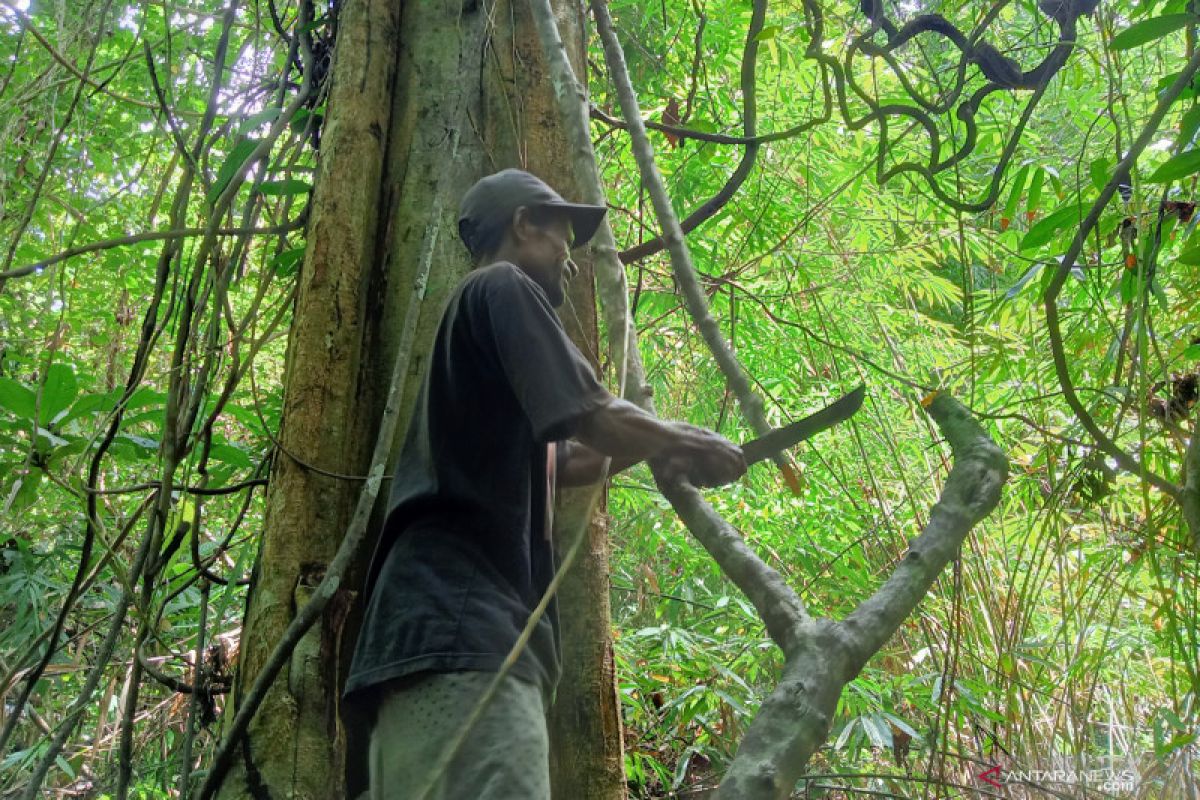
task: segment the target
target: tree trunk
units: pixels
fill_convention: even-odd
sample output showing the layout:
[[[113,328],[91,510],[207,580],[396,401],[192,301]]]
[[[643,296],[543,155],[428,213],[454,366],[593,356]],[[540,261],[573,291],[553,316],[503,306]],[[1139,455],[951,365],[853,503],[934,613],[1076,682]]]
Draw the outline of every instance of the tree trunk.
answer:
[[[393,0],[362,0],[346,4],[342,11],[319,168],[312,203],[306,256],[299,284],[285,372],[283,418],[267,498],[265,527],[242,630],[234,702],[251,684],[297,610],[333,556],[351,514],[360,482],[332,477],[315,471],[360,475],[366,471],[371,441],[355,425],[358,375],[366,317],[364,289],[375,267],[379,196],[390,111],[398,6]],[[337,643],[337,612],[328,614],[304,637],[252,723],[235,766],[222,785],[221,798],[340,798],[344,737],[338,724],[336,659],[326,657]]]
[[[345,530],[362,482],[349,477],[365,473],[402,331],[417,326],[399,431],[406,423],[446,295],[470,267],[455,229],[459,198],[478,177],[506,166],[520,166],[534,171],[569,197],[576,191],[535,32],[525,3],[480,5],[472,0],[401,3],[396,0],[352,0],[342,5],[320,166],[286,367],[283,422],[268,497],[264,537],[246,612],[235,695],[250,685],[290,620],[322,576]],[[347,762],[346,754],[362,751],[366,733],[361,720],[341,718],[338,700],[357,624],[355,594],[365,563],[319,622],[303,639],[248,731],[237,765],[223,784],[221,797],[336,799],[353,795],[363,787],[361,765]],[[561,596],[566,668],[552,727],[555,795],[568,798],[618,797],[624,795],[618,709],[609,636],[606,535],[603,526],[589,525],[589,544]],[[588,355],[597,349],[591,266],[583,264],[563,317],[575,340]],[[582,9],[556,2],[576,66],[582,65]],[[431,244],[433,259],[426,286],[414,285],[418,254]],[[417,320],[404,318],[413,291],[425,293]],[[579,517],[579,503],[567,501],[559,518]]]

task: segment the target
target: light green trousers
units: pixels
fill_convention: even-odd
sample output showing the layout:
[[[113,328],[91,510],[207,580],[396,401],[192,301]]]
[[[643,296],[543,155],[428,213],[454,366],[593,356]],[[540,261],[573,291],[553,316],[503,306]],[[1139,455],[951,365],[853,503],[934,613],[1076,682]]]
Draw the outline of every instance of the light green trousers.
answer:
[[[422,673],[398,680],[380,696],[369,744],[370,800],[418,800],[422,787],[431,786],[424,800],[550,800],[548,739],[544,704],[538,686],[509,676],[504,679],[483,715],[468,734],[454,758],[440,775],[433,775],[447,745],[455,740],[495,673],[464,671],[441,673]]]

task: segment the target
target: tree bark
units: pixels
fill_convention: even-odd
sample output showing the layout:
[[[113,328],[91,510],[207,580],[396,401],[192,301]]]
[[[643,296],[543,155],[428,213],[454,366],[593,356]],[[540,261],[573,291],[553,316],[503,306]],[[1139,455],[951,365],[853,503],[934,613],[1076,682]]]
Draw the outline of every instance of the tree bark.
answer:
[[[364,0],[343,6],[319,167],[312,203],[305,261],[301,272],[284,380],[283,418],[267,498],[265,528],[243,624],[232,712],[262,667],[286,627],[320,579],[340,540],[361,483],[317,472],[358,475],[365,472],[371,441],[353,425],[366,310],[364,288],[375,266],[379,198],[395,56],[399,6],[392,0]],[[303,637],[251,725],[234,766],[221,788],[221,798],[340,798],[344,737],[337,717],[338,659],[329,657],[337,643],[338,613],[329,613]],[[335,608],[344,608],[350,597],[344,593]]]
[[[345,532],[370,456],[403,329],[416,325],[397,438],[403,435],[445,298],[470,267],[456,234],[460,196],[480,176],[511,165],[530,169],[569,197],[577,193],[526,4],[353,0],[342,6],[320,167],[285,376],[283,422],[267,504],[266,527],[243,630],[237,690],[245,693],[283,632],[324,574]],[[365,749],[365,720],[340,713],[339,696],[357,628],[357,595],[366,564],[359,564],[319,622],[302,638],[247,732],[236,767],[222,785],[221,798],[352,798],[366,785],[362,766],[353,755]],[[552,731],[555,795],[569,798],[618,797],[624,794],[618,708],[611,654],[605,529],[594,522],[588,529],[589,545],[559,598],[568,673],[560,687]],[[591,267],[583,262],[563,319],[585,354],[597,348]],[[572,32],[571,56],[582,64],[582,10],[560,2],[558,23]],[[439,234],[427,282],[416,274],[420,250],[435,227]],[[559,519],[579,515],[579,503],[565,502]],[[416,321],[405,313],[415,292],[420,299]]]

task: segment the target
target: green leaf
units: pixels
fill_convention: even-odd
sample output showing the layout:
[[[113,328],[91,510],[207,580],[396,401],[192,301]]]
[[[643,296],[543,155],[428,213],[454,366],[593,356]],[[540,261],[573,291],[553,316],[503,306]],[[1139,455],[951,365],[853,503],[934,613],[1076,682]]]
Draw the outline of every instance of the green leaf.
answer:
[[[882,716],[899,729],[918,741],[923,741],[924,737],[904,720],[899,717],[887,712],[883,712]]]
[[[1046,173],[1043,168],[1039,167],[1033,171],[1028,193],[1027,214],[1033,214],[1038,210],[1039,206]]]
[[[1089,174],[1093,187],[1099,191],[1107,184],[1111,167],[1110,160],[1106,158],[1100,158],[1091,162],[1089,169]]]
[[[1037,262],[1011,287],[1007,290],[1004,296],[1006,300],[1014,297],[1046,266],[1046,262]]]
[[[781,28],[777,25],[770,25],[762,28],[762,29],[756,37],[756,41],[767,41],[774,38]]]
[[[276,255],[272,261],[272,267],[280,277],[285,277],[293,275],[297,270],[304,257],[305,246],[299,247],[284,251]]]
[[[1200,244],[1187,248],[1177,256],[1176,261],[1181,264],[1192,266],[1200,266]]]
[[[78,392],[77,380],[73,370],[69,365],[61,363],[55,363],[48,368],[46,378],[42,388],[42,394],[39,415],[41,424],[47,424],[51,422],[70,406]]]
[[[857,717],[852,719],[845,725],[834,745],[834,750],[839,750],[844,747],[857,726],[861,725],[861,718]]]
[[[308,182],[297,179],[287,179],[280,181],[264,181],[259,187],[259,191],[264,195],[274,195],[278,196],[303,194],[309,191],[312,187]]]
[[[24,419],[32,419],[35,413],[36,399],[34,392],[13,379],[6,377],[0,377],[0,408],[6,409],[15,415]]]
[[[44,477],[44,472],[38,468],[31,468],[27,474],[23,475],[17,479],[5,505],[4,509],[5,513],[18,513],[28,508],[36,501],[39,489]]]
[[[1080,208],[1079,204],[1070,204],[1053,212],[1033,226],[1023,238],[1019,247],[1023,251],[1039,247],[1051,241],[1060,230],[1078,222]]]
[[[1166,312],[1169,308],[1169,301],[1165,293],[1157,280],[1151,279],[1149,283],[1149,287],[1152,295],[1154,296],[1158,303],[1161,311]]]
[[[318,125],[324,116],[324,104],[316,109],[312,110],[302,108],[297,110],[290,121],[289,126],[294,132],[298,132],[304,129],[310,117],[315,117]]]
[[[1158,167],[1146,180],[1153,183],[1160,183],[1167,182],[1193,174],[1200,171],[1200,149],[1195,149],[1175,155],[1166,162]]]
[[[155,440],[147,437],[131,434],[121,433],[114,436],[114,442],[119,441],[131,445],[145,455],[151,455],[158,451],[159,443]]]
[[[1017,211],[1019,202],[1030,170],[1030,165],[1026,164],[1017,172],[1012,184],[1012,186],[1004,211],[1003,217],[1011,222],[1015,216]]]
[[[893,739],[890,727],[884,723],[876,715],[872,714],[860,717],[863,728],[867,733],[872,742],[873,746],[882,748],[891,747],[893,744]]]
[[[328,14],[322,15],[316,19],[299,28],[299,33],[310,33],[324,26],[328,21]]]
[[[1181,151],[1192,145],[1194,139],[1198,128],[1200,128],[1200,104],[1194,106],[1182,115],[1180,126],[1180,131],[1177,140],[1177,150]]]
[[[217,444],[212,447],[209,454],[212,459],[229,464],[249,469],[254,467],[253,461],[245,450],[235,445],[229,444]]]
[[[58,755],[55,759],[57,765],[66,775],[69,779],[73,780],[76,778],[76,774],[70,763],[62,756]]]
[[[239,135],[245,136],[252,132],[263,125],[273,123],[280,115],[282,109],[276,108],[268,108],[244,120],[239,127]]]
[[[1136,294],[1137,278],[1136,271],[1131,269],[1123,270],[1119,285],[1119,294],[1122,302],[1126,304],[1131,303]]]
[[[84,394],[76,400],[70,410],[59,422],[60,427],[73,420],[99,412],[107,413],[113,409],[121,394],[121,389],[115,389],[109,392]]]
[[[254,151],[260,143],[259,139],[247,138],[239,141],[227,156],[220,169],[216,179],[207,196],[208,202],[211,204],[215,202],[246,163]]]
[[[44,455],[48,455],[55,449],[68,444],[68,440],[58,436],[48,429],[37,426],[35,433],[35,445],[39,452]]]
[[[134,391],[125,406],[126,411],[153,405],[165,404],[166,394],[147,387],[143,387]]]
[[[1125,50],[1141,46],[1170,34],[1196,22],[1198,18],[1193,14],[1170,14],[1137,22],[1112,38],[1111,44],[1112,50]]]

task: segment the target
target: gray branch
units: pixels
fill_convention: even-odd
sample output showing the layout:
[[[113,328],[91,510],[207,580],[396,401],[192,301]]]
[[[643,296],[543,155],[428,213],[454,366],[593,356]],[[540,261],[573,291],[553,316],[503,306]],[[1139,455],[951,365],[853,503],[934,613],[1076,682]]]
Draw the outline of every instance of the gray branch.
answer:
[[[996,508],[1007,473],[1007,458],[967,410],[948,395],[937,395],[927,410],[951,446],[955,462],[928,522],[885,584],[841,622],[824,619],[803,621],[793,629],[788,645],[778,640],[787,660],[779,685],[763,703],[721,785],[719,797],[746,800],[786,798],[802,774],[807,761],[826,738],[842,690],[914,610],[946,565],[954,558],[972,527]]]
[[[720,796],[745,800],[785,798],[801,776],[809,758],[826,739],[841,691],[914,609],[946,564],[954,557],[971,528],[997,505],[1007,472],[1007,459],[967,410],[949,396],[937,395],[928,410],[949,442],[956,461],[926,527],[888,581],[843,622],[810,618],[796,593],[689,484],[658,483],[687,527],[755,606],[786,658],[783,676],[754,719],[721,786]],[[583,92],[567,61],[548,0],[530,0],[570,140],[576,171],[589,202],[603,202],[603,187],[587,133],[587,110]],[[606,225],[594,253],[601,309],[609,329],[629,337],[618,342],[614,363],[623,364],[622,381],[627,375],[639,383],[644,372],[629,323],[623,271]],[[637,399],[646,410],[654,410],[646,394]],[[682,234],[668,237],[682,245]],[[596,2],[594,10],[604,14],[602,5]]]

